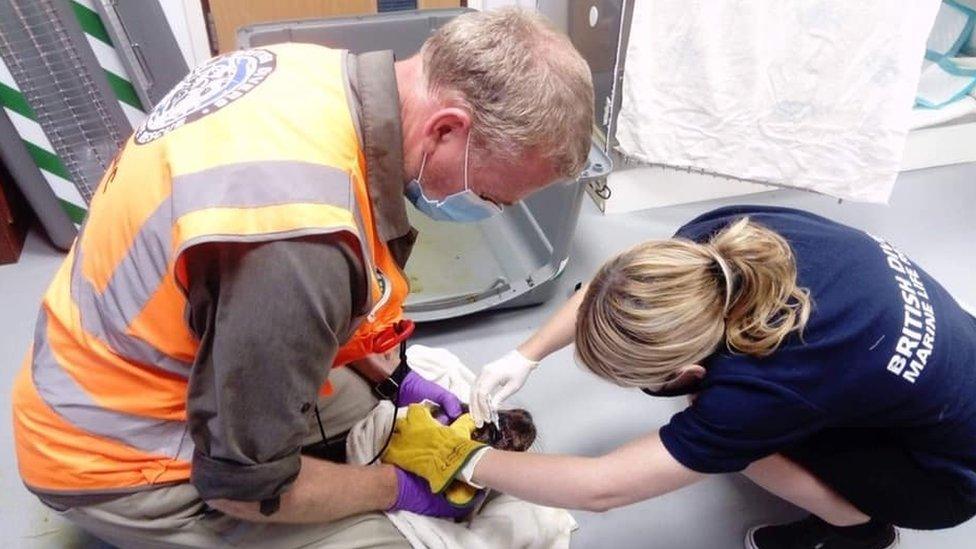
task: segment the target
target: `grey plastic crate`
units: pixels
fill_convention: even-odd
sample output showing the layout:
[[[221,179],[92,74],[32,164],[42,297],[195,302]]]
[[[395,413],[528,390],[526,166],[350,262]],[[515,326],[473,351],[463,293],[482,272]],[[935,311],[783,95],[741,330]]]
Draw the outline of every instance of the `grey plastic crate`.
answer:
[[[412,290],[406,305],[407,316],[418,322],[440,320],[492,309],[533,305],[547,300],[555,290],[553,282],[566,265],[586,182],[606,178],[612,165],[596,141],[591,147],[588,165],[578,179],[558,182],[505,210],[503,215],[475,224],[436,223],[408,206],[411,222],[421,233],[407,268]],[[447,9],[404,12],[354,17],[265,23],[248,26],[238,30],[238,46],[253,47],[289,41],[311,43],[349,50],[356,53],[379,50],[392,50],[397,58],[402,59],[414,54],[433,31],[467,9]]]

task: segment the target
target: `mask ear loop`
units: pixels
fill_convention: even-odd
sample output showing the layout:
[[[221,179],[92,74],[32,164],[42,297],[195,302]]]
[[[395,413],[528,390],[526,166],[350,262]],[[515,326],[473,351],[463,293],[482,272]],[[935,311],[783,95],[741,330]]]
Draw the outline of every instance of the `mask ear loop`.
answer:
[[[425,152],[422,157],[422,161],[420,169],[417,178],[417,184],[421,186],[422,179],[422,175],[424,170],[427,157],[427,153]],[[422,185],[421,187],[421,191],[423,194]]]
[[[469,162],[468,160],[471,136],[470,129],[469,131],[466,142],[463,173],[464,181],[464,191],[470,191],[468,176],[468,166]],[[477,197],[480,201],[490,204],[492,208],[499,212],[503,210],[498,205],[492,202],[479,197]]]
[[[464,189],[469,191],[468,170],[468,161],[470,142],[471,134],[470,128],[467,137],[465,151],[463,172],[464,182]]]

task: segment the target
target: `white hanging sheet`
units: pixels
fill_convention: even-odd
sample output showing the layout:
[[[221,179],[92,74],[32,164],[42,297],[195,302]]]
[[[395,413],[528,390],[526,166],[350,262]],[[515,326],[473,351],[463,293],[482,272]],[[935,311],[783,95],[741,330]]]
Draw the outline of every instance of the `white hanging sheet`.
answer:
[[[855,201],[887,202],[899,169],[928,36],[940,3],[936,0],[899,1],[896,10],[888,0],[744,0],[738,1],[688,0],[642,0],[635,2],[623,80],[622,101],[616,133],[621,153],[643,163],[693,168],[737,178],[805,189]]]

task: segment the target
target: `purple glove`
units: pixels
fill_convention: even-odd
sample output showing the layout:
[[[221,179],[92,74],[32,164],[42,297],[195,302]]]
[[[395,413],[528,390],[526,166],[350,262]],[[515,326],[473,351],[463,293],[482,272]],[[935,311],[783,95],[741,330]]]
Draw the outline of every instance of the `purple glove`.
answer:
[[[428,380],[411,370],[407,373],[399,389],[396,402],[397,408],[420,402],[426,399],[436,403],[447,416],[446,420],[438,416],[438,420],[446,425],[464,413],[458,397],[446,389]]]
[[[447,518],[462,518],[469,513],[473,505],[470,504],[462,508],[451,505],[444,497],[434,494],[430,491],[429,483],[423,478],[397,468],[396,467],[397,485],[397,499],[389,511],[403,510],[429,516]],[[477,501],[477,497],[472,502]]]

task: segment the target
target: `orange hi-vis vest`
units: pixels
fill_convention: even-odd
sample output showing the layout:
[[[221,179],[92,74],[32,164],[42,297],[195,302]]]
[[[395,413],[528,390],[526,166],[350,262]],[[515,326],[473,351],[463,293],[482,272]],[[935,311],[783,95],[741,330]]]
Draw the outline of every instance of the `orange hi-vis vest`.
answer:
[[[186,420],[186,383],[199,346],[186,321],[188,270],[184,262],[187,250],[201,244],[273,241],[299,237],[341,239],[357,252],[370,279],[371,293],[354,334],[333,361],[341,365],[370,354],[401,316],[409,285],[375,226],[366,178],[366,162],[353,117],[344,52],[311,45],[285,44],[227,54],[198,67],[164,98],[125,145],[96,190],[85,226],[44,296],[32,347],[14,387],[14,428],[20,472],[25,483],[36,492],[68,495],[115,491],[188,480],[193,446]]]

